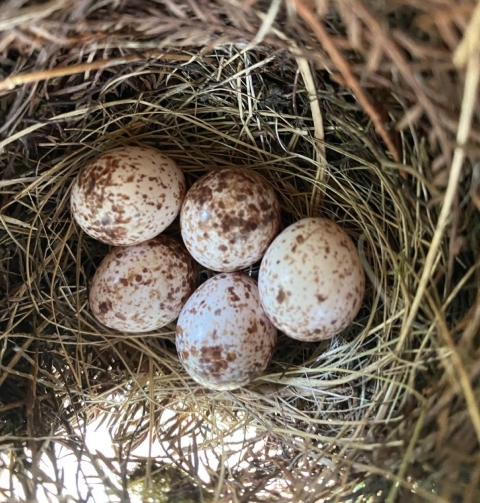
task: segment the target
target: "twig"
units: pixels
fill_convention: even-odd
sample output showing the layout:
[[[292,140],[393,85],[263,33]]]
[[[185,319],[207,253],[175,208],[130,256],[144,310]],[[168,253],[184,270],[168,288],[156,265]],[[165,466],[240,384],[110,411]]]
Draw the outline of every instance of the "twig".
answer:
[[[315,182],[324,181],[327,164],[323,120],[316,88],[315,84],[309,63],[306,58],[298,57],[296,59],[300,71],[307,91],[314,127],[314,136],[318,141],[316,144],[316,160],[318,165],[315,177]],[[314,183],[312,193],[310,199],[311,202],[310,207],[313,212],[316,212],[322,196],[318,183]]]
[[[408,316],[403,325],[397,347],[397,351],[402,348],[409,333],[414,319],[417,315],[426,287],[432,276],[438,252],[446,226],[451,215],[451,209],[457,193],[457,188],[460,177],[465,156],[464,148],[469,136],[477,94],[480,77],[480,56],[476,53],[469,61],[466,74],[463,100],[457,136],[457,146],[454,153],[448,184],[435,232],[426,259],[422,275]]]
[[[13,16],[8,16],[9,12],[5,13],[0,13],[0,31],[7,30],[23,24],[31,23],[40,19],[47,17],[64,6],[66,0],[52,0],[41,5],[30,6],[17,10],[13,9]]]
[[[26,401],[27,400],[23,399],[18,401],[7,404],[0,407],[0,413],[3,413],[9,410],[25,406],[26,405]],[[51,398],[51,394],[45,394],[40,396],[36,396],[35,398],[37,402]]]
[[[453,368],[456,372],[459,386],[463,393],[472,425],[474,427],[478,442],[480,442],[480,410],[470,378],[460,354],[456,346],[451,334],[441,313],[437,311],[436,316],[436,320],[439,330],[439,332],[442,336],[444,341],[450,352],[450,360]]]
[[[25,73],[7,78],[0,82],[0,92],[7,90],[12,90],[16,87],[22,85],[37,82],[44,80],[72,75],[129,63],[134,62],[143,61],[149,58],[162,59],[170,61],[190,61],[193,57],[182,54],[170,54],[163,53],[154,55],[131,55],[120,58],[116,58],[108,60],[100,60],[89,63],[84,63],[72,66],[57,68],[50,70],[46,70],[29,73]]]
[[[426,412],[425,408],[423,408],[417,421],[412,435],[398,472],[397,476],[399,480],[404,480],[405,473],[414,453],[414,448],[416,445],[424,423]],[[387,498],[386,503],[394,503],[396,500],[398,492],[400,488],[400,484],[392,484],[390,491]]]
[[[317,19],[304,0],[288,0],[293,6],[301,17],[314,32],[320,42],[329,55],[336,67],[340,72],[345,80],[346,86],[350,88],[367,114],[371,119],[377,132],[382,138],[395,161],[400,163],[400,154],[398,150],[384,126],[380,114],[362,88],[356,77],[354,75],[348,62],[337,48],[323,26]]]
[[[399,49],[387,34],[381,24],[362,3],[352,0],[346,0],[355,12],[368,26],[373,36],[381,41],[384,52],[389,55],[390,58],[415,93],[419,102],[429,117],[432,127],[438,139],[444,155],[445,161],[448,164],[451,158],[451,151],[448,140],[443,129],[440,126],[440,122],[437,109],[433,103],[429,100],[424,90],[413,73],[411,67],[404,57]]]
[[[458,46],[454,54],[453,59],[454,64],[459,68],[466,66],[468,63],[470,58],[474,55],[478,56],[480,52],[480,40],[479,36],[480,28],[480,2],[478,2],[470,22],[465,31],[464,36],[461,42]]]

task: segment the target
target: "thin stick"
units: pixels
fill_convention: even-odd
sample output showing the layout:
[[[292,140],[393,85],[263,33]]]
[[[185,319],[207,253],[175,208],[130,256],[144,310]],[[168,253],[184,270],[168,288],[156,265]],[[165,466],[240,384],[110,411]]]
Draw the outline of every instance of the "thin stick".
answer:
[[[453,58],[454,64],[459,68],[464,67],[468,62],[472,54],[478,55],[480,51],[480,39],[479,35],[480,29],[480,2],[478,2],[470,22],[466,29],[462,40],[456,49]]]
[[[72,66],[21,74],[7,78],[0,82],[0,91],[11,90],[18,86],[26,84],[38,82],[44,80],[72,75],[114,66],[135,62],[142,61],[149,58],[162,59],[170,61],[189,61],[193,58],[187,55],[179,54],[170,54],[163,53],[155,55],[131,55],[120,58],[116,58],[108,60],[100,60],[89,63],[84,63]]]
[[[314,137],[319,140],[316,144],[316,154],[318,165],[315,177],[315,182],[323,181],[325,178],[325,173],[327,164],[326,155],[326,150],[324,141],[325,137],[324,132],[323,119],[318,98],[315,84],[309,63],[304,57],[297,57],[296,60],[304,82],[307,91],[314,127]],[[315,183],[312,190],[310,207],[314,214],[322,198],[322,195],[318,183]]]
[[[390,39],[382,25],[371,13],[364,5],[357,1],[349,0],[351,7],[360,18],[367,24],[373,35],[381,41],[384,52],[387,54],[411,87],[418,99],[420,104],[428,116],[433,129],[441,145],[446,162],[450,162],[451,154],[449,143],[444,131],[440,126],[440,122],[437,109],[434,104],[430,101],[421,85],[413,73],[411,67],[395,43]]]
[[[440,312],[437,311],[436,316],[436,321],[439,328],[439,331],[443,337],[445,344],[449,348],[452,366],[456,372],[459,385],[465,399],[470,417],[471,422],[475,430],[477,437],[477,441],[480,442],[480,411],[474,391],[472,387],[472,383],[463,363],[461,356],[458,351],[454,341],[443,317]]]
[[[480,56],[476,55],[469,60],[466,74],[464,96],[457,135],[457,146],[454,153],[449,180],[437,225],[426,259],[422,275],[408,316],[403,326],[397,346],[397,351],[402,348],[408,335],[421,303],[426,287],[432,276],[439,248],[446,226],[451,214],[451,208],[457,193],[457,188],[462,169],[465,153],[464,147],[468,139],[476,100],[478,86],[480,78]]]
[[[414,448],[417,444],[418,439],[424,423],[426,412],[425,408],[423,408],[420,414],[420,416],[416,423],[413,434],[408,445],[407,450],[400,466],[397,476],[399,480],[403,480],[405,473],[410,462],[414,452]],[[386,503],[394,503],[396,500],[398,492],[400,488],[400,484],[392,484],[390,491],[387,498]]]
[[[361,87],[360,83],[354,75],[348,62],[337,48],[323,26],[317,19],[304,0],[288,0],[293,6],[304,21],[311,28],[345,80],[346,86],[350,88],[367,114],[371,119],[377,132],[382,138],[391,154],[396,161],[400,163],[400,153],[390,137],[383,124],[379,113]]]

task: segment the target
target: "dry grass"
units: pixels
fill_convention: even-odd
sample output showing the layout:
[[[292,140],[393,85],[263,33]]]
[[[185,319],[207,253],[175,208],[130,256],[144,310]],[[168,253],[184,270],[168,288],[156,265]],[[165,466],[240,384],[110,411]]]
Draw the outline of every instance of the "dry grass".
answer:
[[[22,484],[27,502],[46,491],[54,491],[53,501],[68,501],[60,468],[47,476],[40,460],[47,456],[56,464],[60,444],[71,450],[78,461],[89,459],[112,501],[127,501],[139,490],[145,501],[457,502],[474,503],[480,498],[479,336],[480,118],[478,98],[480,8],[472,1],[362,2],[358,0],[262,2],[139,1],[135,3],[51,0],[39,6],[20,0],[10,0],[0,6],[0,117],[0,332],[0,462],[12,477],[0,491],[4,499],[15,498],[11,484]],[[110,332],[96,322],[87,308],[87,284],[108,248],[81,234],[68,213],[69,189],[78,169],[100,152],[125,142],[150,144],[166,151],[184,170],[190,183],[208,170],[235,165],[258,170],[273,184],[282,203],[284,225],[304,216],[329,216],[346,228],[357,243],[369,279],[364,304],[353,326],[332,341],[306,345],[281,336],[275,356],[265,375],[241,391],[218,393],[203,390],[185,374],[175,354],[174,325],[142,337]],[[85,445],[86,425],[96,421],[107,424],[114,454],[99,454]],[[138,459],[133,451],[146,439],[153,446],[149,458]],[[179,235],[177,222],[167,232]]]

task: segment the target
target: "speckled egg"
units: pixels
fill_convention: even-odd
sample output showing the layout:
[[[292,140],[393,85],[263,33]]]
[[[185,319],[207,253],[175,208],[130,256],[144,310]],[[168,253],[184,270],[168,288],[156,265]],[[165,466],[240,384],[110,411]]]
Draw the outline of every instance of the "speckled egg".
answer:
[[[270,322],[261,306],[256,281],[242,273],[221,273],[209,279],[195,291],[183,308],[177,323],[176,345],[180,360],[191,377],[203,386],[217,390],[229,390],[241,387],[260,375],[266,368],[273,353],[276,340],[276,329]]]
[[[197,282],[197,266],[181,243],[165,234],[148,241],[134,246],[113,248],[102,261],[92,280],[89,296],[91,310],[98,321],[110,328],[125,332],[140,333],[160,328],[177,318],[185,302],[195,289]]]
[[[291,225],[278,235],[267,251],[261,263],[259,274],[259,291],[262,304],[268,316],[276,327],[292,338],[304,341],[317,341],[333,337],[347,327],[357,315],[363,299],[365,286],[365,276],[357,249],[348,234],[334,222],[321,218],[305,218]]]
[[[81,170],[74,182],[71,193],[71,211],[78,225],[90,236],[104,243],[116,246],[137,244],[155,237],[170,225],[178,215],[186,192],[184,175],[171,158],[152,148],[133,146],[124,146],[105,152]]]
[[[280,220],[280,212],[279,203],[273,190],[263,177],[254,171],[243,169],[223,169],[206,174],[193,185],[186,195],[180,215],[182,237],[188,250],[198,263],[215,271],[228,272],[236,271],[250,266],[259,260],[279,230]]]

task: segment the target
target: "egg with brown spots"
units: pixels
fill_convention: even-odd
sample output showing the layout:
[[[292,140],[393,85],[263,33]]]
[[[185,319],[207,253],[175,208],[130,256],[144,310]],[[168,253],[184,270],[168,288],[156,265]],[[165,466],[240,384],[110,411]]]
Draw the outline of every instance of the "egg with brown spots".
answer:
[[[221,273],[209,279],[197,289],[184,306],[177,322],[176,344],[179,358],[189,375],[196,381],[205,387],[217,390],[232,390],[245,385],[262,374],[269,362],[273,353],[276,340],[276,330],[267,317],[261,306],[256,280],[242,273]]]
[[[272,188],[262,176],[252,170],[242,169],[222,169],[208,173],[194,183],[185,198],[180,215],[182,237],[187,248],[197,262],[215,271],[230,272],[246,268],[252,265],[260,259],[279,230],[280,220],[279,202]]]
[[[105,152],[81,170],[74,182],[71,193],[71,210],[76,221],[86,234],[104,243],[116,246],[137,244],[148,240],[158,235],[172,223],[179,213],[186,191],[184,175],[172,159],[153,148],[136,146],[124,146]]]
[[[304,341],[317,341],[330,338],[342,331],[350,325],[358,313],[362,303],[365,287],[365,276],[357,249],[348,234],[334,222],[321,218],[305,218],[291,225],[278,235],[267,251],[262,261],[259,272],[259,292],[262,304],[268,316],[276,327],[292,338]]]
[[[148,241],[137,245],[113,248],[102,261],[93,278],[89,294],[90,308],[96,319],[109,328],[132,333],[142,333],[157,329],[168,324],[177,318],[183,306],[196,287],[197,281],[197,266],[181,243],[168,236],[162,235]]]

